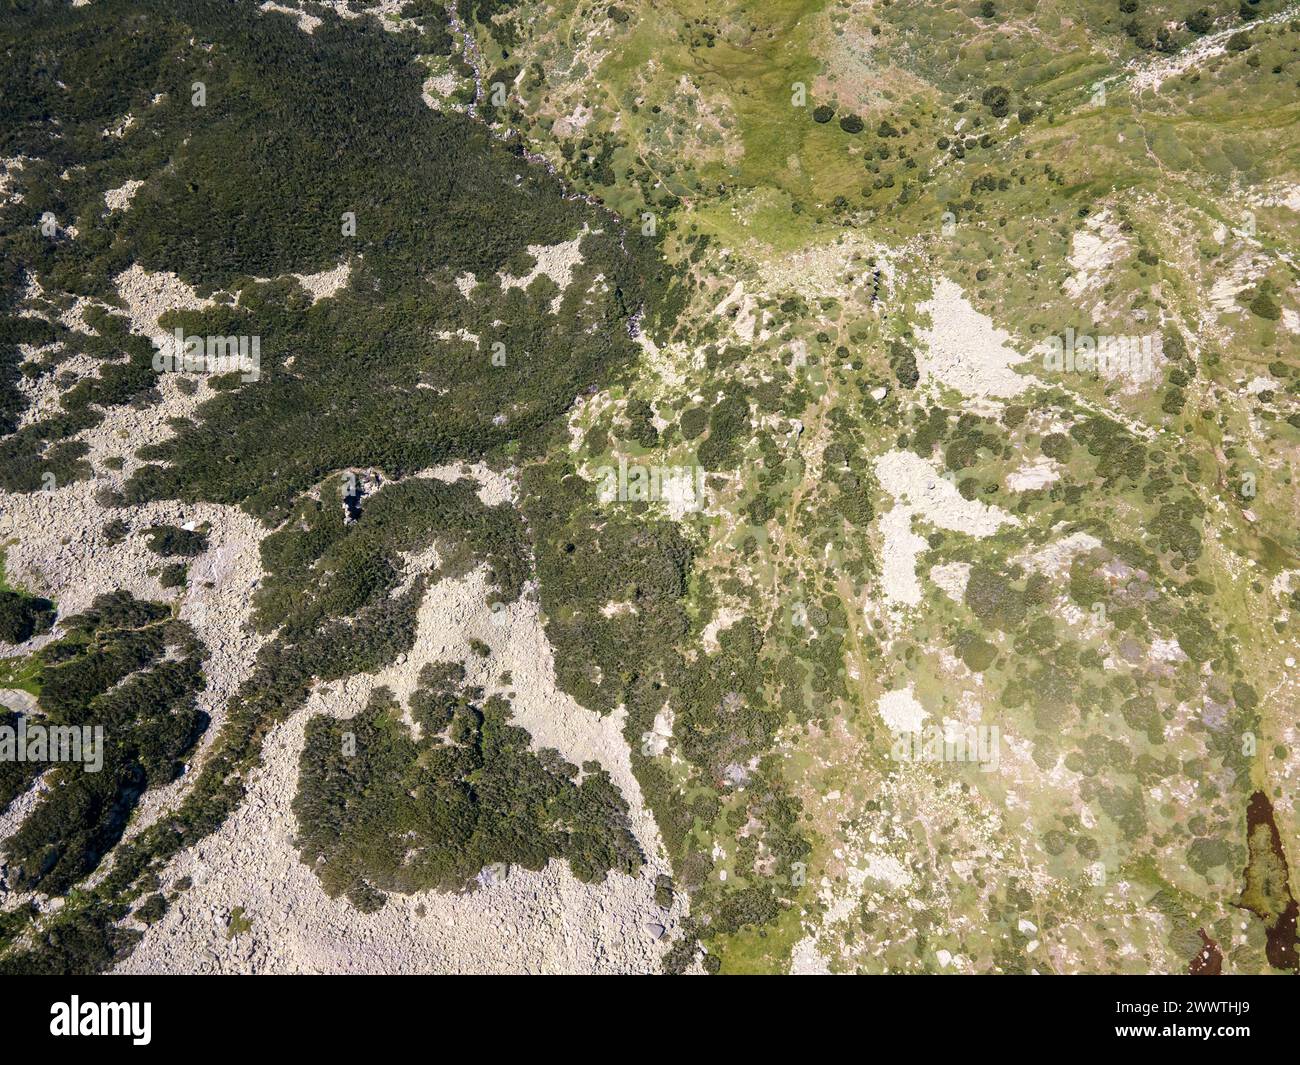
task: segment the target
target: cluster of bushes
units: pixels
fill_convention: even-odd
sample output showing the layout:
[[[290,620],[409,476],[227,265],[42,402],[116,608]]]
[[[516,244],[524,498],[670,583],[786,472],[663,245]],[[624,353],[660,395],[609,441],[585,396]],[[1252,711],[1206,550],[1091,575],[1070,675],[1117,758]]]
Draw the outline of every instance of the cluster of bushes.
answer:
[[[708,412],[702,407],[692,407],[683,412],[679,420],[679,426],[683,439],[690,441],[700,436],[708,426]]]
[[[964,601],[976,618],[987,627],[1009,632],[1017,629],[1024,623],[1031,603],[1044,601],[1046,597],[1046,580],[1040,575],[1034,575],[1022,586],[1018,586],[1009,575],[989,565],[983,563],[972,566],[964,595]]]
[[[941,443],[948,432],[948,412],[936,404],[925,408],[915,407],[912,412],[912,421],[914,429],[910,443],[911,450],[921,457],[927,459],[931,457],[935,447]],[[908,446],[901,439],[900,446]]]
[[[629,438],[633,440],[641,447],[648,450],[659,445],[659,433],[653,422],[654,412],[650,404],[643,399],[633,399],[628,402],[626,410],[629,424]]]
[[[159,583],[162,588],[167,589],[183,588],[186,584],[188,577],[188,567],[182,563],[170,563],[162,568],[159,574]]]
[[[909,390],[914,388],[919,380],[919,372],[915,353],[910,346],[901,340],[895,340],[890,343],[889,356],[890,366],[901,387]]]
[[[150,528],[146,533],[150,550],[161,557],[193,557],[203,553],[208,547],[208,537],[205,531],[198,530],[192,531],[168,525],[161,525]]]
[[[523,477],[523,511],[534,539],[536,570],[547,635],[556,652],[557,681],[585,706],[603,713],[618,705],[631,678],[654,675],[665,666],[677,641],[687,632],[688,622],[683,606],[692,552],[676,522],[646,520],[633,504],[615,502],[599,505],[593,485],[562,464],[554,462],[529,468]],[[607,615],[605,609],[609,603],[628,603],[633,609]]]
[[[1188,494],[1161,505],[1149,527],[1161,549],[1181,557],[1186,564],[1196,561],[1202,553],[1203,541],[1199,526],[1204,512],[1204,505],[1194,496]]]
[[[399,705],[382,689],[358,715],[346,721],[320,715],[308,724],[299,789],[294,805],[301,828],[299,843],[304,862],[313,868],[330,896],[344,894],[366,912],[383,906],[384,891],[465,890],[486,867],[503,864],[539,870],[552,858],[564,858],[581,881],[600,881],[610,870],[631,874],[644,860],[627,822],[627,804],[602,767],[588,762],[582,774],[552,750],[531,751],[529,733],[510,724],[509,704],[499,696],[483,701],[481,690],[463,688],[463,667],[425,667],[409,707],[422,735],[416,740],[403,722]]]
[[[52,601],[40,597],[30,596],[14,590],[0,588],[0,641],[15,644],[23,643],[34,635],[47,631],[52,626],[56,613]]]
[[[266,633],[283,626],[283,634],[292,638],[309,633],[327,619],[351,616],[390,593],[402,578],[403,555],[437,542],[441,575],[457,576],[472,564],[485,563],[503,601],[512,601],[518,597],[531,568],[526,533],[517,511],[508,504],[487,507],[479,500],[475,483],[464,479],[449,483],[434,478],[418,478],[388,485],[365,500],[355,521],[345,522],[341,482],[327,482],[316,495],[299,502],[290,521],[263,541],[261,552],[266,575],[255,599],[256,623]]]
[[[990,112],[993,116],[999,118],[1007,116],[1010,111],[1010,90],[1002,86],[991,86],[982,93],[981,102]]]
[[[181,771],[184,758],[208,723],[194,699],[205,683],[201,669],[205,650],[186,624],[173,620],[168,607],[136,600],[125,591],[98,596],[88,611],[66,620],[67,635],[38,652],[44,666],[39,719],[27,724],[102,728],[102,766],[91,773],[88,748],[81,747],[85,763],[56,763],[45,776],[50,788],[3,847],[12,887],[61,895],[94,869],[119,839],[133,810],[145,792],[174,780]],[[13,779],[6,779],[5,806],[17,795]]]
[[[53,475],[56,485],[90,477],[91,468],[84,458],[88,451],[86,445],[69,438],[102,422],[104,408],[128,402],[156,402],[156,375],[152,368],[153,348],[147,339],[129,333],[126,317],[91,307],[84,316],[97,335],[71,330],[63,325],[14,316],[14,320],[34,324],[8,328],[0,324],[0,366],[8,360],[12,372],[33,376],[55,373],[61,362],[78,354],[105,360],[94,375],[83,379],[62,394],[60,410],[0,440],[0,487],[10,491],[31,491],[46,487],[46,475]],[[43,362],[18,365],[17,338],[26,343],[53,345]],[[6,242],[0,222],[0,246]],[[7,429],[0,421],[0,435]]]
[[[862,471],[868,468],[865,458],[856,445],[845,438],[836,440],[827,446],[823,454],[823,461],[827,479],[835,484],[838,490],[833,501],[833,507],[849,524],[859,529],[865,529],[874,518],[874,508],[871,501],[870,480]]]
[[[1138,482],[1146,469],[1147,459],[1146,448],[1119,424],[1111,419],[1099,415],[1089,417],[1076,423],[1070,430],[1070,436],[1083,446],[1096,461],[1096,472],[1108,487],[1123,480]]]
[[[0,813],[9,807],[14,799],[28,790],[32,783],[45,767],[42,763],[34,762],[20,761],[16,759],[0,759]],[[17,730],[22,715],[0,706],[0,728]]]
[[[705,469],[717,471],[733,467],[739,460],[742,443],[750,435],[750,409],[748,399],[740,388],[730,388],[721,400],[713,406],[709,414],[709,435],[699,446],[697,454],[699,462]]]

